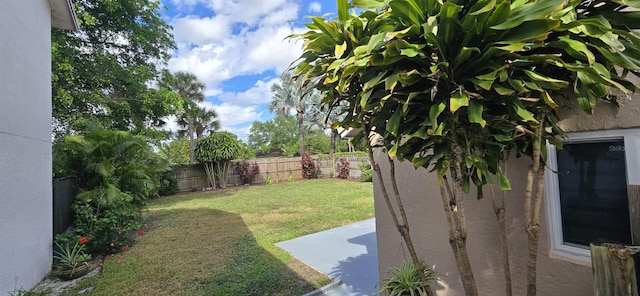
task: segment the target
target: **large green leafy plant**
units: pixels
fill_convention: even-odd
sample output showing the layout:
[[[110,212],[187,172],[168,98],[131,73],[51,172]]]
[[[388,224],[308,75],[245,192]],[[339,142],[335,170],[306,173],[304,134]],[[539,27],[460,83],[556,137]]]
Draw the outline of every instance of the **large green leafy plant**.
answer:
[[[339,1],[339,20],[311,17],[310,31],[296,36],[304,39],[304,52],[295,66],[298,77],[324,93],[323,104],[330,106],[346,106],[351,111],[335,125],[347,127],[362,127],[364,136],[376,131],[390,159],[406,160],[437,173],[448,225],[451,245],[466,295],[478,295],[467,252],[467,233],[464,198],[472,185],[477,186],[478,198],[483,198],[483,185],[497,183],[502,190],[510,190],[510,183],[504,171],[504,162],[511,148],[532,158],[532,164],[526,180],[524,219],[529,242],[528,277],[528,295],[535,295],[537,243],[540,233],[539,213],[542,195],[544,151],[542,147],[547,141],[560,145],[557,137],[564,132],[557,126],[559,105],[579,106],[589,113],[599,98],[615,103],[618,93],[628,94],[638,89],[629,80],[629,73],[637,74],[640,67],[640,38],[633,30],[640,28],[640,13],[625,7],[640,8],[639,1],[520,0],[516,1],[484,0],[475,1],[399,0],[353,0],[350,5],[365,9],[358,14],[349,14],[347,0]],[[399,231],[403,234],[412,257],[417,260],[410,241],[409,226],[393,176],[392,183],[401,218],[397,218],[384,188],[385,198]],[[510,280],[507,275],[507,294],[510,294]],[[379,167],[374,162],[373,167],[380,177]],[[392,177],[394,168],[391,160]]]
[[[79,185],[80,192],[76,197],[72,207],[75,213],[74,225],[77,234],[89,237],[88,249],[92,251],[105,251],[119,245],[123,246],[130,243],[131,234],[141,227],[141,223],[139,210],[150,196],[155,194],[158,187],[160,174],[169,168],[158,157],[144,138],[132,135],[128,132],[98,129],[90,132],[83,136],[68,136],[61,142],[54,145],[54,159],[61,160],[54,163],[54,171],[75,176]]]
[[[203,164],[211,186],[216,190],[216,179],[220,188],[226,188],[227,177],[231,161],[239,156],[243,149],[243,145],[234,134],[227,132],[216,132],[209,136],[199,140],[195,148],[195,157],[197,161]]]

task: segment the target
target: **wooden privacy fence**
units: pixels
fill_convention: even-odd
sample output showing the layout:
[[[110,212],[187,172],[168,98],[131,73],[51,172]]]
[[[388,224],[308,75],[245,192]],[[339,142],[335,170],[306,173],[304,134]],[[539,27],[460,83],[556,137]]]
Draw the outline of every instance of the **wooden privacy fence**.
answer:
[[[282,157],[280,158],[264,158],[248,160],[249,163],[257,163],[260,168],[260,174],[256,176],[253,182],[254,184],[263,183],[269,178],[274,182],[287,182],[291,176],[294,179],[302,179],[301,157]],[[172,166],[173,175],[178,182],[178,187],[180,191],[191,191],[211,187],[208,183],[205,170],[201,164]],[[368,155],[364,154],[352,154],[346,155],[336,154],[333,159],[326,155],[312,157],[320,167],[319,173],[319,177],[336,176],[336,164],[342,156],[348,160],[350,169],[350,178],[359,178],[362,174],[358,166],[359,162],[364,162],[368,161]],[[239,161],[234,161],[231,166],[227,179],[227,186],[241,185],[241,181],[239,176],[235,169],[235,164]]]

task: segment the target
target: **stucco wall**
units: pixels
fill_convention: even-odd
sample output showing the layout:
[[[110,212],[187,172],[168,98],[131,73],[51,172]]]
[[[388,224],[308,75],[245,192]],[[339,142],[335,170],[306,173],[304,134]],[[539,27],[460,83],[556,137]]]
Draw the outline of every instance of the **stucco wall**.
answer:
[[[448,230],[436,176],[423,169],[416,170],[410,163],[397,163],[396,172],[402,198],[409,215],[412,236],[419,254],[442,275],[441,280],[435,288],[437,294],[450,296],[464,295],[457,271],[451,248],[448,242]],[[504,295],[504,283],[502,271],[502,258],[497,223],[493,211],[488,188],[484,199],[478,201],[474,191],[465,197],[468,229],[468,247],[472,266],[480,295]],[[551,295],[576,296],[593,295],[591,268],[587,265],[572,263],[565,259],[556,259],[549,256],[549,234],[547,230],[545,204],[540,215],[542,230],[539,247],[538,268],[538,295]],[[526,295],[526,271],[527,243],[521,214],[523,210],[522,196],[524,189],[526,171],[530,162],[523,158],[509,160],[509,176],[513,189],[508,198],[506,217],[514,295]],[[564,119],[560,124],[568,131],[578,131],[636,127],[640,126],[640,99],[621,101],[622,108],[617,109],[606,103],[597,104],[596,115],[588,115],[579,110],[572,110],[563,106],[561,113]],[[374,178],[374,187],[379,258],[380,278],[387,277],[386,271],[391,267],[399,265],[408,255],[400,237],[394,226],[384,201],[376,178]],[[388,172],[388,163],[385,156],[379,150],[374,157],[380,162],[383,173]],[[386,173],[384,177],[388,181],[390,176]]]
[[[50,37],[51,23],[51,11],[47,0],[16,1],[10,0],[0,0],[0,163],[0,296],[19,288],[29,289],[43,278],[50,269],[52,236],[51,137]]]

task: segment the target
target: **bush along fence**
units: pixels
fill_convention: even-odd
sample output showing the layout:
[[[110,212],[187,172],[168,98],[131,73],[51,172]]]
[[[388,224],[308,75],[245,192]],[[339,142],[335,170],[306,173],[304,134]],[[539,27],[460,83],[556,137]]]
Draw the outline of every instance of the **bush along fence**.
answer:
[[[260,170],[253,179],[252,184],[286,182],[292,180],[303,178],[302,172],[301,157],[283,157],[281,158],[265,158],[246,160],[250,164],[256,163]],[[319,167],[318,177],[337,177],[339,173],[335,170],[343,157],[349,164],[349,178],[354,179],[359,179],[362,174],[358,164],[369,161],[366,153],[346,154],[336,153],[332,159],[329,155],[315,155],[311,157]],[[210,187],[205,170],[202,164],[173,166],[171,174],[177,180],[179,191],[192,191],[205,189]],[[244,183],[237,169],[236,164],[242,161],[233,161],[227,176],[227,183],[229,186],[240,185]]]

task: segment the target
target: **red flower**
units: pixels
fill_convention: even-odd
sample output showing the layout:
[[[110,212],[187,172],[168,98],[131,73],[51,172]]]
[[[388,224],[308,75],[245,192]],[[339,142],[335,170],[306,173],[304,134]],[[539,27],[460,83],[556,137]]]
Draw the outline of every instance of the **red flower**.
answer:
[[[127,250],[127,247],[125,246],[123,246],[122,249],[123,252]]]
[[[138,233],[141,237],[142,236],[146,233],[145,232],[142,228],[141,231],[140,229]]]
[[[79,244],[82,245],[86,244],[88,241],[87,237],[81,237],[79,241]]]

